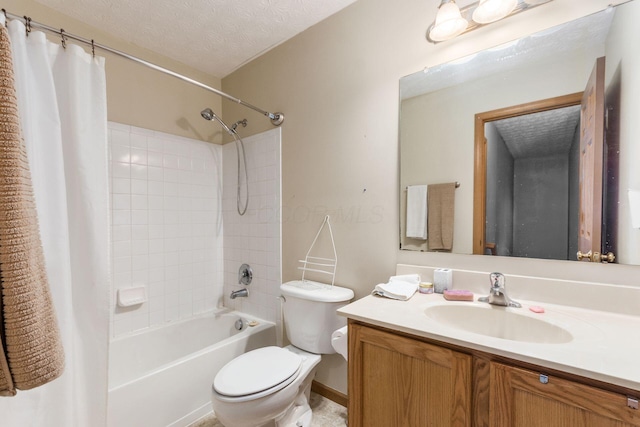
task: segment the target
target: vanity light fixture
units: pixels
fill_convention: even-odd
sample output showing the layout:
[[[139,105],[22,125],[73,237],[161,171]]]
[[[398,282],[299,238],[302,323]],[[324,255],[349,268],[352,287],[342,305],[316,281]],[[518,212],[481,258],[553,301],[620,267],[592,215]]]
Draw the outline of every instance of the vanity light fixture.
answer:
[[[460,9],[454,0],[442,0],[437,12],[436,19],[427,32],[427,39],[433,43],[437,43],[454,38],[461,34],[468,32],[488,24],[536,7],[554,0],[480,0]]]

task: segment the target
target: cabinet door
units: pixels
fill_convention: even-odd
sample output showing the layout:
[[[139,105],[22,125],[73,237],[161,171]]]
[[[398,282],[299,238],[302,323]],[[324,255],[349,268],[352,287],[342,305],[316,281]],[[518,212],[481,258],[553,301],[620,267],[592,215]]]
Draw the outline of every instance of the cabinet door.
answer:
[[[356,324],[349,325],[349,427],[387,427],[404,426],[411,427],[430,426],[441,427],[454,426],[459,427],[471,425],[471,372],[472,360],[470,356],[416,340]]]
[[[640,426],[640,411],[627,407],[627,396],[609,392],[593,387],[549,376],[546,384],[542,382],[539,373],[492,362],[490,385],[490,414],[491,426],[500,427],[514,426],[521,427],[619,427]]]

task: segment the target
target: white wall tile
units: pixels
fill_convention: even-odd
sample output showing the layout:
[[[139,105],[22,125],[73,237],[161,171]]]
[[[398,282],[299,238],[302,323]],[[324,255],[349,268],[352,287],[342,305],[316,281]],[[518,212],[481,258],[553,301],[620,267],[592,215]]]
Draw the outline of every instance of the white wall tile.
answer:
[[[147,150],[145,149],[132,147],[130,150],[130,160],[132,164],[141,165],[147,165]]]
[[[115,161],[113,161],[111,165],[111,169],[112,177],[115,178],[130,178],[130,164],[128,163],[122,163]]]
[[[137,179],[131,179],[131,194],[144,194],[144,195],[148,194],[148,184],[147,180]]]
[[[147,157],[147,162],[148,166],[159,167],[163,167],[163,155],[161,152],[149,151],[148,150]]]
[[[129,210],[114,210],[112,213],[112,224],[115,225],[130,225],[131,223],[131,215]]]
[[[157,152],[161,153],[164,151],[163,147],[164,143],[162,139],[153,137],[149,137],[147,141],[147,149],[151,152]]]
[[[133,132],[132,132],[130,136],[130,143],[131,147],[141,148],[142,149],[146,150],[147,148],[147,139],[146,135]]]
[[[112,210],[118,210],[122,209],[126,210],[131,209],[131,194],[112,194]]]
[[[164,168],[151,165],[147,167],[148,180],[152,181],[163,181],[163,169]]]
[[[131,195],[131,209],[136,210],[145,210],[149,208],[148,200],[148,196],[146,195]]]
[[[134,179],[146,180],[147,178],[147,166],[145,165],[135,164],[131,164],[130,173],[131,178]]]
[[[111,188],[112,194],[131,194],[131,180],[128,178],[113,178]]]
[[[178,157],[174,155],[165,154],[164,156],[163,154],[163,164],[164,168],[173,169],[178,169],[179,165]]]
[[[130,146],[112,144],[110,153],[111,161],[113,162],[130,163]]]
[[[117,289],[121,287],[146,285],[149,303],[125,310],[112,306],[112,337],[152,326],[159,326],[165,323],[189,317],[196,313],[214,309],[222,295],[222,259],[215,261],[215,253],[222,254],[222,236],[213,236],[209,245],[202,244],[203,232],[198,227],[204,225],[215,228],[216,215],[203,216],[197,215],[202,208],[191,201],[179,198],[180,178],[190,187],[185,190],[195,198],[203,198],[205,194],[199,194],[192,187],[219,186],[215,183],[222,165],[222,147],[120,124],[109,123],[110,165],[111,176],[113,259],[114,275],[112,300],[115,305]],[[196,261],[203,257],[213,266],[208,271]],[[214,193],[213,201],[208,204],[212,211],[222,208],[215,202],[219,199]],[[204,162],[211,162],[211,168],[205,171]],[[192,172],[194,163],[198,169],[198,175]],[[196,219],[205,223],[192,224]],[[194,206],[198,206],[198,212],[192,210]],[[193,252],[196,245],[200,253]]]

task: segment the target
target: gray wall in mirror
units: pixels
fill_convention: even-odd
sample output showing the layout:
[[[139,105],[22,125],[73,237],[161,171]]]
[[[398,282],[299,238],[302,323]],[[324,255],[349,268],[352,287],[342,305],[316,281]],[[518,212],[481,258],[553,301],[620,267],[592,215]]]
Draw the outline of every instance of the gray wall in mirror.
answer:
[[[629,189],[640,189],[640,173],[632,160],[640,158],[640,56],[635,53],[640,35],[640,2],[635,0],[610,10],[604,11],[456,61],[431,68],[402,78],[400,82],[400,240],[402,249],[425,250],[426,246],[423,241],[405,238],[404,229],[407,186],[457,181],[462,185],[456,190],[453,253],[472,254],[473,213],[474,115],[479,113],[582,91],[597,57],[606,56],[606,79],[620,72],[622,83],[622,97],[620,109],[620,161],[618,223],[618,262],[625,264],[640,264],[640,229],[631,228],[631,211],[627,194]],[[492,194],[487,197],[500,198],[501,203],[487,204],[487,217],[496,218],[496,225],[486,228],[509,250],[499,255],[524,256],[548,258],[537,250],[530,253],[518,252],[514,246],[519,237],[504,231],[514,219],[513,212],[517,195]],[[577,183],[569,179],[564,219],[556,221],[549,228],[551,236],[559,234],[553,228],[562,227],[566,240],[556,250],[569,255],[575,253],[577,233],[574,195]],[[500,172],[487,180],[509,180],[505,176],[514,173],[497,164],[490,167]],[[555,221],[558,213],[537,220],[541,223]],[[542,244],[542,251],[556,240],[552,237]],[[569,169],[576,166],[569,159]],[[535,212],[534,205],[527,213]],[[498,227],[504,228],[500,236]]]

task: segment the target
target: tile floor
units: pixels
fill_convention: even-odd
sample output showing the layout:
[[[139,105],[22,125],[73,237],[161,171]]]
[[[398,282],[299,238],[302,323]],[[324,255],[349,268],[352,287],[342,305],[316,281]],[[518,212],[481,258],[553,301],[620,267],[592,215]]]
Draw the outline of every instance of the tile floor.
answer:
[[[312,392],[310,399],[310,405],[313,411],[312,427],[343,427],[347,425],[347,412],[346,408],[332,401]],[[212,414],[191,425],[190,427],[224,427]]]

